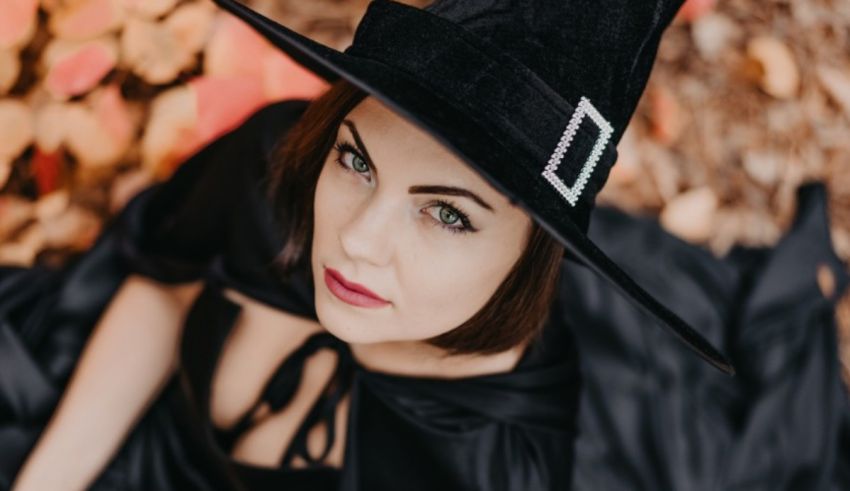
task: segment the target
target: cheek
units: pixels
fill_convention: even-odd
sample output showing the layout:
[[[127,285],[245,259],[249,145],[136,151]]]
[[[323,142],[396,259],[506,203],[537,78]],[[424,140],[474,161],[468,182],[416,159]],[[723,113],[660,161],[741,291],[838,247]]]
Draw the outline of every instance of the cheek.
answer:
[[[314,199],[313,234],[313,252],[319,252],[325,249],[325,242],[333,237],[333,233],[346,218],[345,213],[352,208],[351,204],[354,197],[347,195],[350,189],[341,182],[338,175],[334,174],[335,170],[332,166],[336,163],[328,161],[325,165],[317,181]]]
[[[432,257],[428,254],[421,256],[422,260],[405,264],[402,280],[405,303],[400,313],[403,318],[398,325],[403,326],[401,335],[407,339],[424,339],[444,333],[461,325],[482,308],[492,296],[513,265],[514,257],[502,259],[494,256],[492,249],[475,252],[467,249],[453,257]]]

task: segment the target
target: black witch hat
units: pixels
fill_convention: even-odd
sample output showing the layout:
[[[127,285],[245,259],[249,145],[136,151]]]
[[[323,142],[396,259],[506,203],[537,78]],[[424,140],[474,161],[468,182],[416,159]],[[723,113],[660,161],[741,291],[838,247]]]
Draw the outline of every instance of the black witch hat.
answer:
[[[372,0],[357,27],[352,44],[342,52],[318,43],[264,16],[236,0],[215,0],[221,7],[239,17],[300,64],[331,83],[343,77],[434,136],[527,213],[565,246],[565,256],[580,261],[607,279],[640,306],[659,320],[708,362],[726,373],[735,373],[729,361],[700,334],[641,287],[586,236],[595,198],[617,159],[617,145],[646,86],[661,36],[684,0],[438,0],[423,9],[388,0]]]

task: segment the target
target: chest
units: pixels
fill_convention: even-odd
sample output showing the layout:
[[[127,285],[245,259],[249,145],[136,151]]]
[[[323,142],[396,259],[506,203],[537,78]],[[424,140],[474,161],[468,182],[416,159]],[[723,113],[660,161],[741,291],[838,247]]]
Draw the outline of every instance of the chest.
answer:
[[[302,455],[321,460],[323,465],[340,468],[342,464],[349,404],[348,393],[336,401],[329,401],[327,395],[334,384],[340,356],[333,348],[320,346],[305,350],[308,340],[324,332],[318,322],[267,306],[232,290],[222,290],[223,300],[234,307],[233,314],[221,328],[220,338],[210,351],[213,360],[208,369],[207,409],[210,422],[216,430],[226,433],[232,437],[232,444],[228,451],[231,458],[244,464],[275,468],[281,467],[302,468],[309,464]],[[286,402],[271,403],[266,394],[287,392]],[[321,411],[334,413],[332,418],[321,417]]]

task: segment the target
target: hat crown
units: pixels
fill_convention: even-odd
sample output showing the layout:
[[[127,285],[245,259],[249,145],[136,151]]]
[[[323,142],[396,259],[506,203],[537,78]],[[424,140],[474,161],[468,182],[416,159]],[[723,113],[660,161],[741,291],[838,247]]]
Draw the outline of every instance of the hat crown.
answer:
[[[685,0],[437,0],[423,9],[457,24],[526,66],[563,98],[575,105],[582,96],[586,96],[615,129],[610,140],[616,145],[629,121],[646,86],[662,33]]]
[[[645,87],[662,33],[683,0],[439,0],[420,10],[393,0],[372,0],[345,54],[384,66],[399,83],[412,84],[440,99],[439,106],[452,109],[469,122],[449,135],[443,122],[430,129],[435,134],[442,134],[458,148],[469,148],[464,134],[472,125],[482,128],[491,147],[483,162],[467,154],[469,162],[502,174],[483,170],[513,188],[504,190],[508,196],[543,197],[538,207],[567,214],[584,232],[588,229],[591,211],[617,157],[617,145]]]

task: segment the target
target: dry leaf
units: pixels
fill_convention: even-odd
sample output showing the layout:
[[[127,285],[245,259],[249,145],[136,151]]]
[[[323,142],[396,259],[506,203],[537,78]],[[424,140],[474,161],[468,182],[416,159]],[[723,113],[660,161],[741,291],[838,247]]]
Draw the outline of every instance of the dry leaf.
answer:
[[[52,153],[58,150],[66,138],[68,124],[65,115],[67,108],[67,103],[53,102],[43,106],[36,111],[35,118],[35,143],[41,150],[47,153]]]
[[[682,177],[679,170],[679,166],[675,163],[670,151],[666,148],[656,144],[649,140],[644,142],[640,145],[643,168],[647,169],[651,179],[649,183],[653,184],[657,193],[665,203],[669,201],[679,194],[680,182]]]
[[[85,250],[93,244],[101,230],[101,220],[92,212],[76,205],[72,205],[62,213],[42,221],[42,228],[46,247],[56,248],[70,248],[74,250]]]
[[[121,38],[122,65],[129,68],[147,82],[154,85],[165,84],[174,80],[181,71],[190,67],[195,61],[194,52],[187,49],[170,29],[160,22],[134,18],[130,18],[127,23]]]
[[[705,241],[711,236],[714,216],[718,206],[718,198],[710,187],[705,186],[691,189],[679,195],[666,204],[659,218],[662,226],[667,230],[681,238],[688,241],[698,243]]]
[[[0,145],[0,159],[12,160],[23,152],[33,141],[34,136],[32,112],[26,103],[15,99],[0,99]]]
[[[51,32],[57,37],[72,40],[84,40],[94,38],[118,29],[123,25],[125,18],[125,12],[121,0],[80,0],[73,2],[61,2],[50,15],[48,24]]]
[[[65,144],[68,150],[83,167],[99,167],[114,164],[120,156],[121,146],[119,142],[115,142],[110,138],[110,134],[91,109],[80,103],[73,103],[68,106],[65,116],[67,123]]]
[[[0,244],[11,234],[34,217],[34,205],[31,201],[12,195],[0,195]]]
[[[792,53],[786,44],[776,38],[768,36],[759,36],[750,40],[747,46],[747,54],[751,60],[757,63],[760,69],[760,86],[767,93],[777,98],[791,98],[797,94],[800,82],[800,74]]]
[[[56,39],[49,44],[43,55],[43,62],[47,65],[48,70],[44,83],[48,92],[58,99],[65,100],[72,96],[86,93],[96,86],[99,81],[115,67],[118,57],[118,49],[116,41],[110,37],[103,37],[98,39],[80,42]]]
[[[164,20],[165,27],[171,32],[182,49],[194,55],[200,51],[206,43],[211,32],[216,10],[213,3],[205,0],[187,3],[180,6]]]
[[[824,263],[819,263],[817,269],[817,282],[822,294],[826,298],[832,298],[835,293],[836,285],[835,277],[832,271],[828,265]]]
[[[784,161],[781,156],[772,151],[750,150],[745,152],[743,159],[744,170],[757,182],[766,186],[772,186],[776,184],[779,177],[784,171]]]
[[[820,64],[817,68],[817,74],[822,84],[829,94],[840,106],[848,117],[850,117],[850,73],[846,70],[842,70]]]
[[[31,162],[32,170],[36,183],[39,196],[58,190],[62,170],[65,166],[65,153],[61,150],[51,153],[46,153],[36,147]]]
[[[194,129],[197,124],[197,103],[194,92],[187,86],[177,86],[160,94],[152,101],[150,115],[142,140],[141,149],[143,166],[158,176],[162,176],[163,168],[175,164],[183,153],[186,140],[193,137]]]
[[[154,19],[161,16],[174,9],[178,0],[121,0],[128,13],[146,19]]]
[[[675,19],[676,22],[680,22],[684,21],[688,22],[692,22],[707,14],[714,9],[716,0],[686,0],[677,13]]]
[[[60,214],[68,208],[70,197],[67,190],[59,190],[41,197],[35,202],[34,215],[38,221],[43,222]]]
[[[0,3],[0,48],[15,49],[25,46],[32,38],[36,30],[38,2],[37,0],[2,0]]]
[[[637,179],[640,173],[640,161],[639,150],[637,144],[637,137],[635,134],[634,126],[627,126],[617,146],[618,156],[617,160],[610,170],[608,180],[606,186],[613,184],[616,185],[626,185]]]
[[[720,13],[712,12],[697,19],[693,24],[691,30],[692,39],[701,56],[706,59],[713,60],[733,41],[740,37],[741,31],[738,25],[728,17]]]
[[[280,52],[270,48],[265,55],[263,66],[263,81],[264,87],[263,91],[267,102],[289,99],[315,99],[330,86],[325,80],[295,62],[291,58]]]
[[[650,108],[651,134],[656,140],[664,145],[668,146],[674,143],[680,135],[685,125],[685,115],[674,93],[667,88],[662,86],[655,85],[650,87],[648,96]]]
[[[116,147],[116,153],[123,153],[128,147],[136,131],[136,125],[130,109],[122,97],[119,86],[114,84],[100,88],[90,94],[87,100],[93,112],[110,139]]]
[[[45,237],[41,224],[34,223],[29,226],[17,237],[15,241],[0,245],[0,264],[23,266],[30,266],[34,264],[37,254],[45,245]]]
[[[0,48],[0,95],[6,94],[15,84],[20,74],[21,66],[18,51],[7,48]]]
[[[0,157],[0,189],[2,189],[6,184],[11,174],[12,166],[12,160],[7,157]]]
[[[265,39],[249,27],[243,22],[231,15],[219,13],[214,20],[212,35],[204,50],[203,67],[204,74],[208,76],[248,76],[262,80],[264,70],[263,61],[269,48]]]

